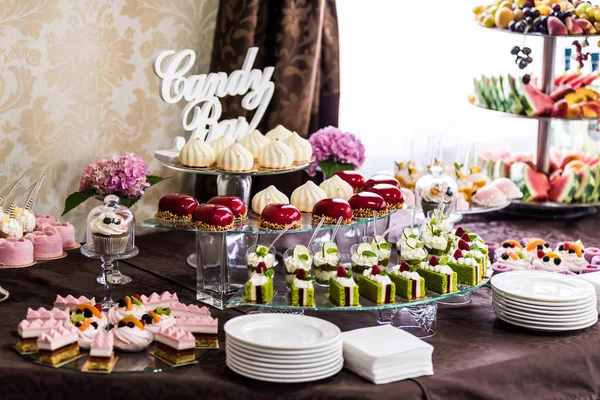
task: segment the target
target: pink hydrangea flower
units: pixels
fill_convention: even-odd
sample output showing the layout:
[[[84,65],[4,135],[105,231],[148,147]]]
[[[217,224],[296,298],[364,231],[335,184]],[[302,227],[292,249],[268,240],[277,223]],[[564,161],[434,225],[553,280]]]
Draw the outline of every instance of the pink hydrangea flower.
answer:
[[[79,191],[94,189],[98,195],[105,195],[114,194],[120,197],[133,199],[142,196],[146,188],[151,185],[145,180],[148,174],[146,162],[139,156],[133,153],[128,154],[116,155],[109,158],[103,158],[91,164],[84,169],[80,183]]]
[[[351,164],[357,169],[365,162],[365,149],[363,144],[354,134],[343,132],[338,128],[331,126],[319,130],[310,136],[309,140],[313,149],[313,156],[315,160],[306,170],[310,176],[314,176],[319,162],[327,160],[345,164]]]

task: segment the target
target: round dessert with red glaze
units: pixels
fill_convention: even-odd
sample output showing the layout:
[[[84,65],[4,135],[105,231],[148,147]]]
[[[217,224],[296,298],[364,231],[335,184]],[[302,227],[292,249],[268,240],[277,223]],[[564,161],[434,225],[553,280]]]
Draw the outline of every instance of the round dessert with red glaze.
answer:
[[[263,209],[260,216],[260,227],[271,230],[284,230],[288,225],[292,224],[291,229],[300,229],[302,226],[301,214],[297,207],[290,204],[284,204],[275,203],[266,205]]]
[[[192,222],[191,224],[195,229],[205,231],[224,231],[233,229],[234,225],[234,217],[232,211],[226,206],[215,204],[200,204],[194,211],[192,217]]]
[[[348,201],[353,210],[353,216],[361,218],[372,218],[375,211],[377,216],[383,216],[388,215],[387,204],[383,197],[375,193],[369,192],[362,192],[353,195]]]
[[[169,226],[188,226],[192,218],[192,214],[197,207],[199,203],[193,196],[175,193],[164,195],[160,198],[157,211],[155,217],[159,219],[161,224]]]
[[[355,193],[361,192],[365,183],[365,179],[363,175],[359,172],[354,170],[346,170],[342,171],[339,171],[333,175],[338,175],[342,179],[352,186]]]
[[[393,185],[385,183],[381,183],[375,185],[368,190],[368,192],[374,193],[379,195],[386,201],[388,210],[399,210],[403,208],[404,199],[401,190],[397,187]]]
[[[400,185],[397,179],[391,176],[385,175],[375,175],[365,182],[364,187],[364,191],[371,191],[370,189],[376,185],[381,184],[388,184],[397,187],[399,190]]]
[[[338,218],[342,218],[341,225],[350,224],[352,221],[352,209],[348,202],[339,198],[326,198],[317,202],[314,206],[312,212],[312,221],[318,223],[324,216],[325,218],[324,224],[337,224]]]
[[[233,213],[235,219],[243,220],[247,218],[247,207],[242,200],[242,199],[236,196],[215,196],[210,199],[206,204],[219,204],[228,207]]]

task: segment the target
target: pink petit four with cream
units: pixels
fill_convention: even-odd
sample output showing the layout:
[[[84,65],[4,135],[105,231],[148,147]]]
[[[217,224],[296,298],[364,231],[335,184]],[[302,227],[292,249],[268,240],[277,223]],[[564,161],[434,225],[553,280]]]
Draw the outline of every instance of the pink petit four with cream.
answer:
[[[57,308],[53,308],[50,310],[41,307],[36,310],[29,308],[27,309],[26,319],[31,321],[32,320],[40,319],[45,320],[51,319],[60,320],[70,320],[69,310],[64,309],[62,310]]]
[[[41,225],[45,223],[51,224],[54,223],[59,223],[58,219],[55,217],[51,215],[44,215],[36,214],[35,218],[36,222],[36,229]]]
[[[102,331],[95,335],[92,341],[90,352],[90,357],[108,358],[112,357],[114,345],[114,338],[112,332]]]
[[[218,319],[206,315],[204,316],[186,318],[186,317],[177,318],[175,327],[191,333],[194,335],[196,342],[196,347],[203,348],[218,348],[218,339],[217,335],[218,331]]]
[[[0,238],[0,266],[22,266],[29,265],[34,263],[34,247],[31,241],[23,239],[24,238],[18,239],[9,237],[5,239]]]
[[[75,230],[73,225],[67,222],[63,223],[53,223],[51,224],[57,231],[61,238],[62,242],[63,249],[69,249],[75,247],[76,243],[75,238]]]
[[[175,317],[183,317],[206,316],[210,316],[210,312],[208,308],[204,306],[201,308],[194,304],[186,305],[182,303],[176,303],[171,306],[171,315]]]
[[[77,329],[73,326],[63,326],[43,334],[37,339],[38,357],[38,362],[55,366],[67,361],[73,359],[79,355],[78,336]]]
[[[159,307],[163,308],[170,308],[179,302],[178,297],[176,293],[171,294],[170,292],[166,291],[160,295],[153,293],[149,296],[141,295],[140,297],[142,302],[146,308],[147,311],[152,311]]]
[[[58,295],[57,296],[54,303],[55,308],[63,309],[67,309],[72,312],[78,305],[86,303],[96,304],[95,298],[88,299],[87,297],[83,296],[76,298],[72,295],[68,295],[65,297]]]
[[[60,327],[65,326],[66,322],[65,320],[58,320],[52,318],[44,320],[42,319],[28,320],[26,319],[21,321],[21,322],[18,326],[18,333],[21,338],[35,338],[39,337],[43,333],[48,332],[53,329],[57,329]]]
[[[45,231],[36,231],[25,236],[25,238],[33,243],[34,251],[34,257],[37,259],[46,259],[60,257],[63,253],[62,240],[56,229],[50,225],[42,225]]]
[[[165,344],[174,349],[179,350],[191,349],[195,348],[195,339],[193,335],[189,332],[179,329],[175,327],[171,326],[171,327],[160,329],[155,335],[155,340],[156,342]]]

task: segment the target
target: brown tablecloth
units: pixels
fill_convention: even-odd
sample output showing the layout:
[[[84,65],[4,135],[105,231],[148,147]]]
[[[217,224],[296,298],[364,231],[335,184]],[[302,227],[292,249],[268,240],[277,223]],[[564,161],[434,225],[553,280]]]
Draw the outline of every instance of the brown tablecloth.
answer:
[[[22,269],[0,270],[0,284],[11,292],[10,300],[0,304],[0,399],[137,399],[143,398],[170,399],[354,399],[594,399],[598,398],[600,379],[600,330],[598,326],[573,334],[540,334],[510,326],[496,319],[490,307],[489,289],[484,288],[475,293],[471,305],[453,308],[440,308],[438,314],[437,335],[428,340],[434,347],[434,376],[376,386],[346,370],[329,379],[312,383],[283,385],[258,382],[238,376],[226,368],[222,327],[225,321],[241,313],[236,310],[213,310],[213,315],[219,318],[221,349],[209,352],[197,365],[156,374],[100,375],[67,371],[34,365],[27,359],[16,354],[12,347],[16,340],[16,327],[28,308],[51,305],[57,293],[102,297],[103,288],[94,281],[100,270],[99,262],[86,259],[74,250],[67,258]],[[182,302],[193,302],[195,297],[195,270],[185,265],[184,258],[194,249],[194,234],[162,232],[138,238],[139,256],[121,265],[123,272],[133,277],[132,284],[114,289],[114,298],[129,294],[168,290],[177,291]],[[522,220],[491,222],[480,219],[465,225],[479,232],[489,241],[540,235],[553,242],[579,238],[588,245],[600,244],[600,217],[576,221],[536,221]],[[375,312],[310,313],[331,321],[344,330],[375,325]]]

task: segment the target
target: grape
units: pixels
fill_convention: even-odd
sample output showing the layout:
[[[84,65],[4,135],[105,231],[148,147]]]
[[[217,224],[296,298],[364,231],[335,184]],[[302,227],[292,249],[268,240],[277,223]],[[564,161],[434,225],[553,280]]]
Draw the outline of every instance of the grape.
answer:
[[[525,47],[523,48],[523,52],[526,56],[527,55],[531,54],[531,49],[529,47]]]
[[[528,64],[531,64],[533,61],[532,57],[528,57],[525,59]]]
[[[531,24],[533,20],[533,17],[531,16],[526,16],[525,19],[524,19],[527,24]]]
[[[522,78],[523,85],[524,84],[529,84],[530,80],[530,76],[527,74],[525,74]]]
[[[517,32],[521,33],[525,32],[526,26],[527,26],[525,22],[524,21],[520,21],[516,24],[516,28]]]
[[[536,18],[540,16],[541,15],[540,11],[536,8],[531,11],[531,16],[534,18]]]
[[[516,22],[514,21],[510,21],[507,28],[511,31],[514,32],[516,31],[515,24],[516,26]]]
[[[519,46],[514,46],[511,50],[511,54],[513,55],[517,55],[520,51],[520,50]]]
[[[523,10],[523,14],[526,18],[527,17],[531,16],[531,9],[529,8],[524,8]]]
[[[558,4],[554,4],[552,7],[553,11],[557,12],[561,11],[561,6]]]
[[[518,64],[518,68],[521,69],[525,69],[527,66],[528,65],[526,61],[525,60],[521,60]]]

